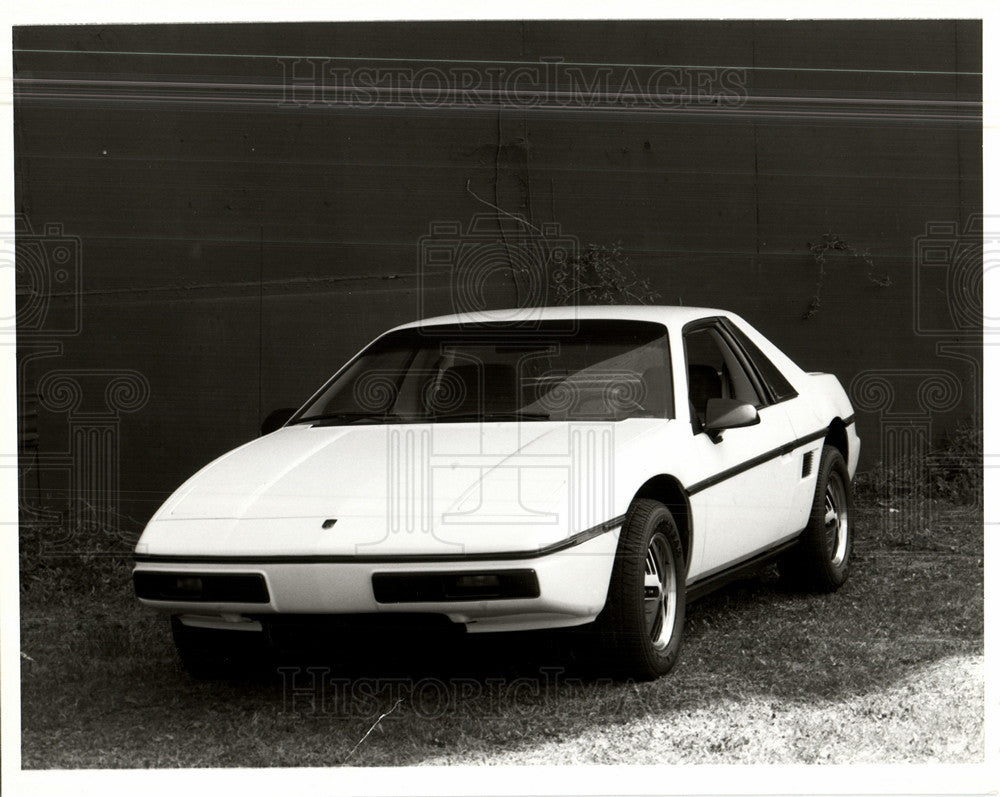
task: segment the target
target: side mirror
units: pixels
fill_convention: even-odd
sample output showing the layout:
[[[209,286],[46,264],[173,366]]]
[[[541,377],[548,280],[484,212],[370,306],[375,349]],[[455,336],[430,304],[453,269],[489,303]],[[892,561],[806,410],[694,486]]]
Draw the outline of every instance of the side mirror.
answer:
[[[273,411],[267,416],[261,425],[260,430],[262,436],[270,433],[282,427],[296,412],[298,408],[281,408]]]
[[[756,408],[751,404],[732,399],[713,398],[708,400],[706,407],[706,417],[704,428],[714,443],[720,442],[722,438],[722,432],[726,429],[746,427],[758,424],[760,419]]]

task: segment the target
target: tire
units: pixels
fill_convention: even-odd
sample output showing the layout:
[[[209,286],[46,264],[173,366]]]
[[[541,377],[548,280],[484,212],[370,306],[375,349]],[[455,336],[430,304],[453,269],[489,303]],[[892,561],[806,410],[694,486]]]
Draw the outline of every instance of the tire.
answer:
[[[853,510],[850,478],[842,454],[834,446],[824,445],[809,522],[797,545],[780,563],[780,571],[783,579],[792,586],[812,592],[833,592],[840,588],[848,578],[853,541]]]
[[[206,680],[229,678],[245,674],[257,663],[264,648],[260,634],[252,631],[230,631],[200,628],[184,625],[177,616],[171,616],[171,628],[174,642],[183,667],[193,678]]]
[[[663,504],[649,499],[638,499],[630,507],[621,531],[606,603],[595,624],[602,661],[617,675],[644,680],[653,679],[669,672],[676,663],[680,649],[685,615],[685,563],[679,532],[670,512]]]

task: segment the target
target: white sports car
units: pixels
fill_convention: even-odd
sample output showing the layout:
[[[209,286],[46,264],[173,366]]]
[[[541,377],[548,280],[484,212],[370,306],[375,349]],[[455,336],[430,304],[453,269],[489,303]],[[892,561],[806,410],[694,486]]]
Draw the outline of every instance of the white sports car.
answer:
[[[679,652],[686,602],[775,558],[784,577],[810,590],[835,590],[846,580],[852,544],[851,485],[860,452],[851,403],[835,376],[803,371],[743,319],[727,311],[686,307],[597,307],[540,310],[526,322],[522,311],[435,318],[394,328],[364,348],[299,409],[272,413],[262,436],[216,459],[184,483],[152,517],[135,549],[134,585],[141,603],[170,613],[180,657],[191,672],[209,672],[232,654],[234,639],[269,638],[275,630],[336,618],[360,625],[438,623],[475,633],[588,625],[616,670],[631,677],[652,678],[671,670]]]

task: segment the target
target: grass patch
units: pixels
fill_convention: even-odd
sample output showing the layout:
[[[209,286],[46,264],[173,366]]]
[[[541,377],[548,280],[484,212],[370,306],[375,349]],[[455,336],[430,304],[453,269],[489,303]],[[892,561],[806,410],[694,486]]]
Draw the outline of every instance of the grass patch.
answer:
[[[921,452],[902,457],[891,463],[881,462],[867,472],[859,473],[854,484],[855,497],[862,503],[883,504],[901,500],[945,501],[983,506],[983,429],[970,423],[963,423],[928,452]]]
[[[871,502],[858,504],[854,566],[850,581],[834,596],[805,595],[784,591],[772,572],[735,584],[690,606],[685,643],[675,672],[650,684],[610,682],[591,670],[579,652],[557,634],[467,638],[451,645],[396,645],[379,650],[338,649],[286,661],[291,668],[228,682],[194,682],[179,668],[166,620],[139,608],[131,594],[128,540],[108,540],[95,531],[76,535],[72,546],[53,547],[53,530],[22,529],[22,764],[24,768],[392,765],[488,763],[752,763],[970,762],[983,760],[983,519],[980,507],[930,499],[889,506]]]

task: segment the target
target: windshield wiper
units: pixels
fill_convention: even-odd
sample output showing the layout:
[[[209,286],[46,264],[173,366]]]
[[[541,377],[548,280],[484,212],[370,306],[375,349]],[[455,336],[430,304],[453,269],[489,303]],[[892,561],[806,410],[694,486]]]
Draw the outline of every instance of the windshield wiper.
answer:
[[[516,412],[503,412],[465,413],[438,415],[431,418],[432,422],[441,422],[464,421],[470,420],[487,422],[511,420],[544,421],[550,419],[550,415],[543,413],[532,413]]]
[[[359,421],[389,421],[400,417],[391,414],[368,412],[343,412],[341,413],[324,414],[304,417],[293,421],[287,425],[293,425],[309,423],[319,424],[341,422],[353,423]]]

